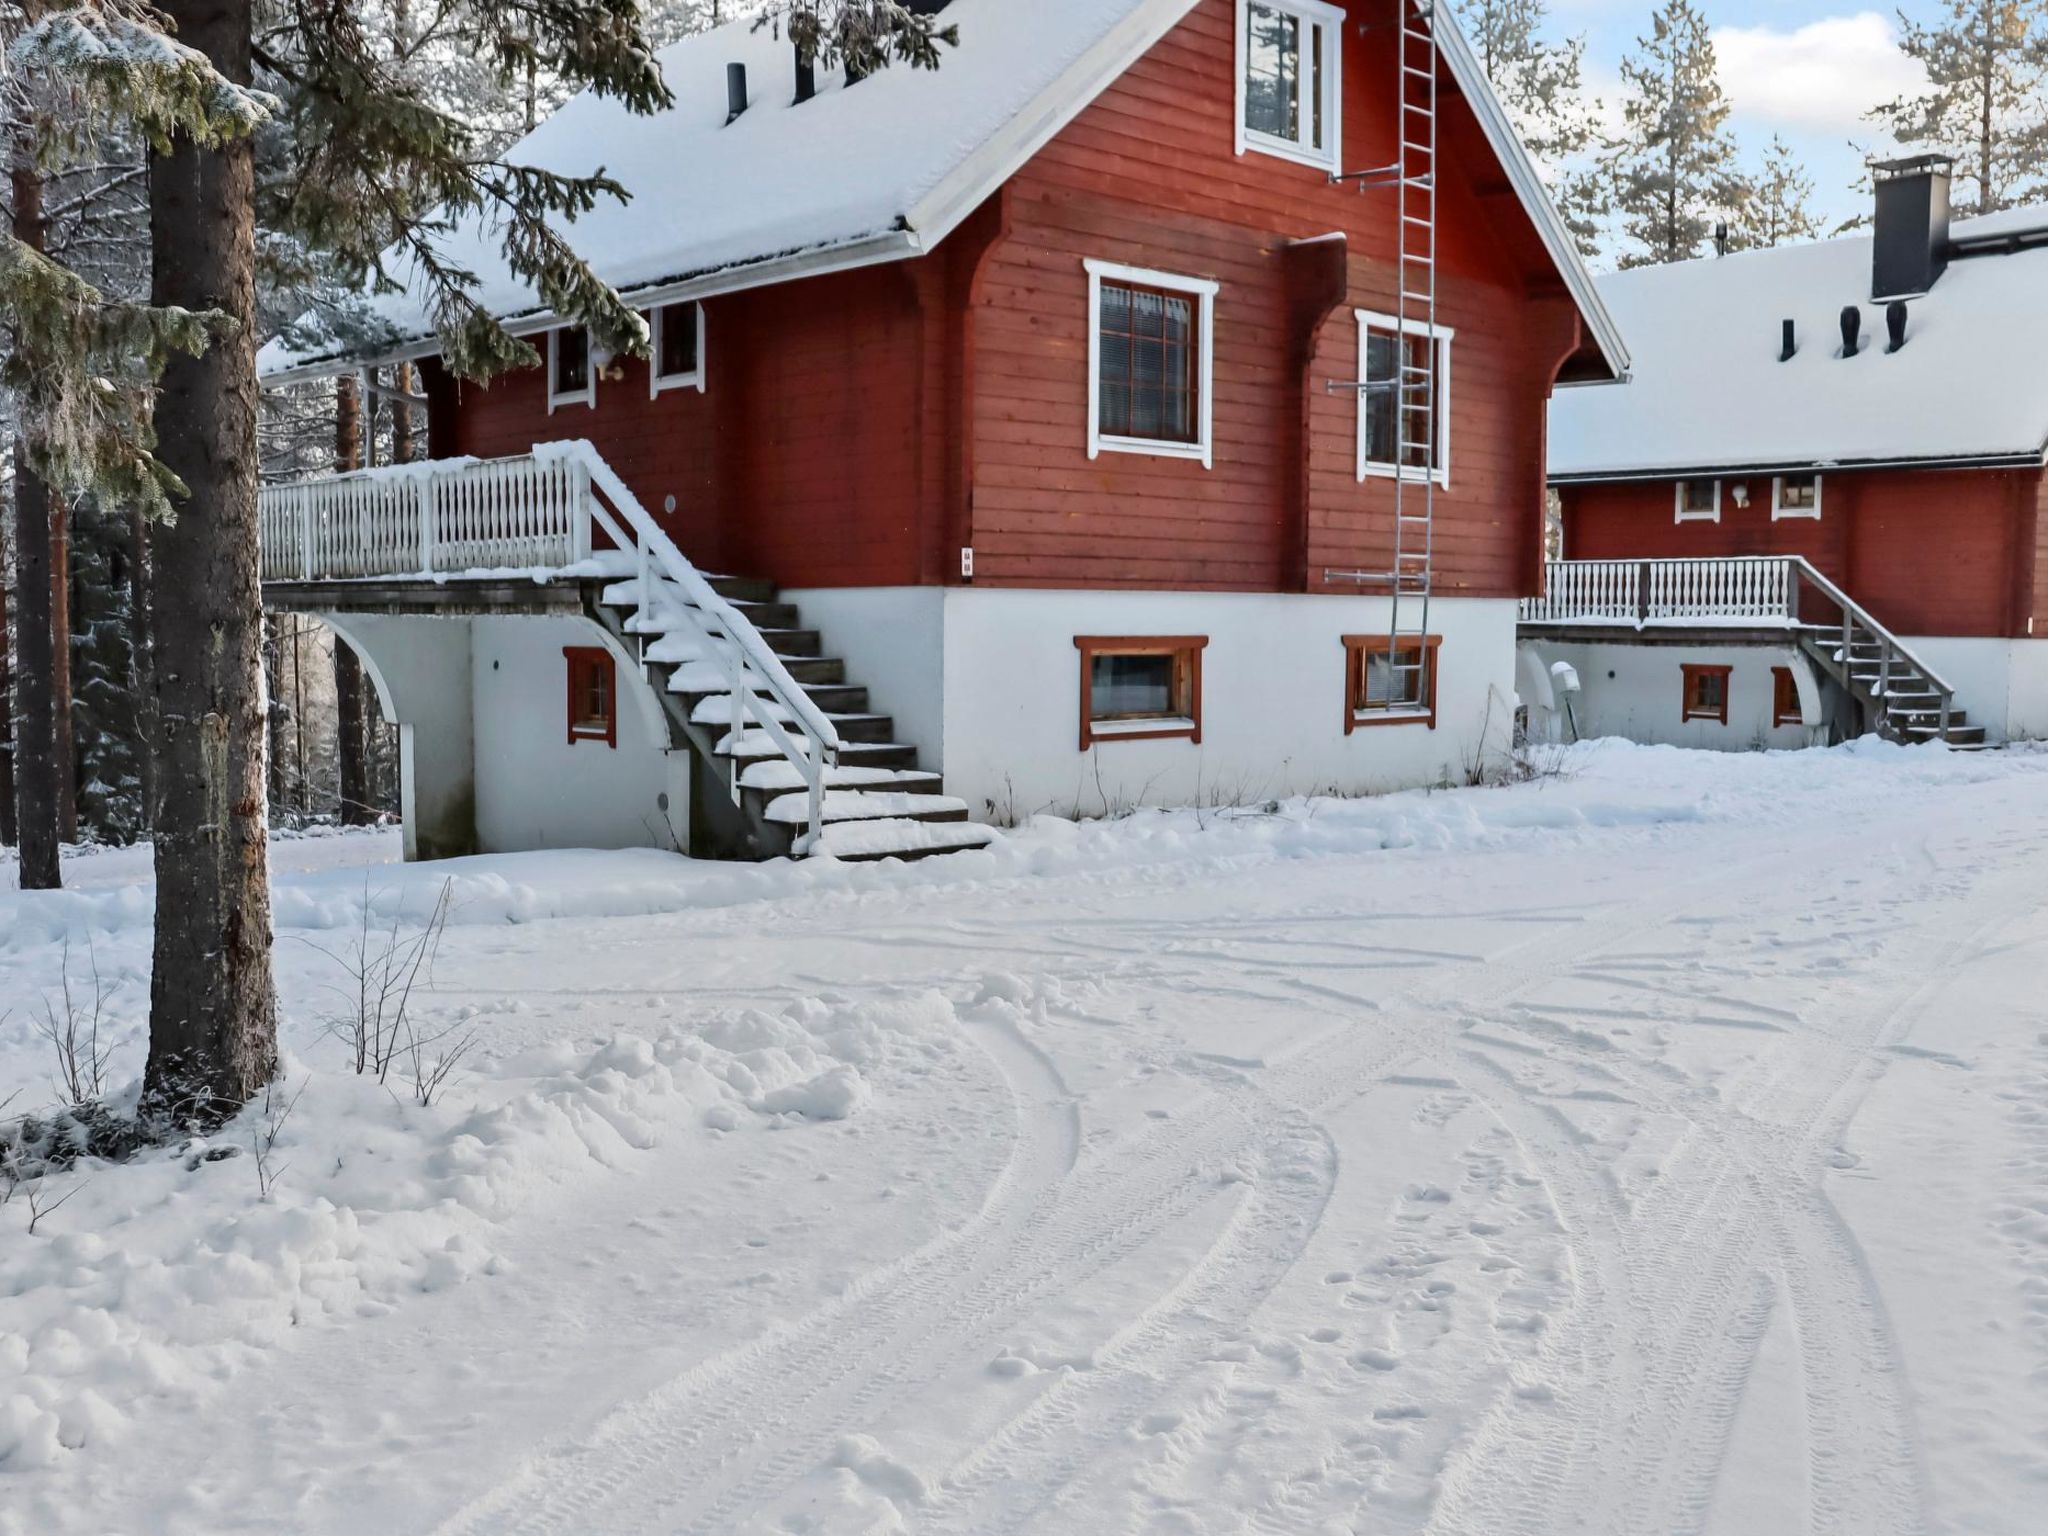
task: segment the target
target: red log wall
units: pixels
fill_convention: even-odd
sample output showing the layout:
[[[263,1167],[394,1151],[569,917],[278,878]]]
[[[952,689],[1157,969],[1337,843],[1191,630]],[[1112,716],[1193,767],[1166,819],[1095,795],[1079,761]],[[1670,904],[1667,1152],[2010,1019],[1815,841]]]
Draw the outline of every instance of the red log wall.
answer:
[[[699,564],[797,586],[956,581],[961,545],[974,546],[978,585],[1321,590],[1326,566],[1386,569],[1392,562],[1392,484],[1355,476],[1357,397],[1326,386],[1359,375],[1355,306],[1393,310],[1394,192],[1331,184],[1322,170],[1234,148],[1235,52],[1233,0],[1205,1],[1047,145],[931,257],[707,300],[708,394],[674,390],[649,400],[644,363],[600,384],[596,405],[548,413],[539,369],[478,389],[430,372],[436,454],[512,455],[553,437],[588,436],[652,510],[675,496],[671,532]],[[1500,597],[1533,590],[1540,574],[1545,396],[1560,361],[1582,341],[1578,319],[1468,110],[1446,84],[1441,147],[1440,320],[1452,329],[1450,488],[1437,496],[1438,591]],[[1087,256],[1217,280],[1213,465],[1119,453],[1087,459]],[[1388,29],[1345,28],[1344,164],[1352,168],[1393,158],[1395,66]],[[1286,243],[1336,231],[1349,239],[1319,252]]]
[[[1771,477],[1748,478],[1749,506],[1736,508],[1731,494],[1738,477],[1724,478],[1721,521],[1676,523],[1671,481],[1562,486],[1565,559],[1676,558],[1776,554],[1802,554],[1895,632],[1904,635],[2025,636],[2029,617],[2048,612],[2034,550],[2045,477],[2038,471],[1918,471],[1847,472],[1823,477],[1822,518],[1771,521]]]

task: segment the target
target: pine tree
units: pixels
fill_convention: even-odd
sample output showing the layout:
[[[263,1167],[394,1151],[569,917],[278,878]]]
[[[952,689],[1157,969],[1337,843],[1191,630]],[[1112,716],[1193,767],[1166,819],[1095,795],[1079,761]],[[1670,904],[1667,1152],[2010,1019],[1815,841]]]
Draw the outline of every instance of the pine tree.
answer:
[[[1599,220],[1607,205],[1605,181],[1583,160],[1598,139],[1597,107],[1585,97],[1583,79],[1584,36],[1553,43],[1541,35],[1549,13],[1544,0],[1478,0],[1460,15],[1487,74],[1529,152],[1546,179],[1554,203],[1582,247],[1591,248],[1599,237]]]
[[[82,502],[73,515],[73,633],[76,748],[79,768],[78,813],[82,834],[92,840],[126,844],[143,835],[143,751],[137,709],[135,642],[139,629],[133,607],[134,525],[128,516],[108,513],[96,501]]]
[[[1734,225],[1731,244],[1734,249],[1765,248],[1817,239],[1823,234],[1823,223],[1811,205],[1816,187],[1782,138],[1775,135],[1749,190],[1739,221]]]
[[[1607,146],[1601,161],[1612,182],[1615,209],[1634,248],[1620,255],[1621,267],[1682,261],[1695,256],[1719,219],[1740,217],[1748,189],[1738,169],[1736,145],[1724,126],[1731,107],[1718,82],[1714,50],[1704,17],[1686,0],[1667,0],[1652,18],[1652,32],[1622,64],[1624,133]]]
[[[1952,154],[1957,162],[1958,191],[1974,185],[1974,195],[1957,198],[1961,212],[1994,212],[2048,197],[2048,0],[1945,0],[1945,20],[1928,26],[1901,15],[1901,49],[1926,70],[1929,90],[1877,106],[1869,116],[1905,148]]]

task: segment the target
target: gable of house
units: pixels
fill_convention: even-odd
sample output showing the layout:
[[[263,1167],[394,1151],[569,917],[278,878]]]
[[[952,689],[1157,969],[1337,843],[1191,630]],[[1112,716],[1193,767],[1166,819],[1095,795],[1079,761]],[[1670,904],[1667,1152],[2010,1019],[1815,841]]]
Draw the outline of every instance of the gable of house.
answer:
[[[565,232],[601,278],[644,305],[709,295],[928,253],[1063,128],[1206,0],[950,0],[961,38],[935,72],[890,68],[856,84],[819,72],[816,96],[797,103],[794,53],[776,29],[741,20],[679,42],[659,55],[676,104],[643,117],[588,92],[573,99],[508,152],[508,158],[567,174],[606,173],[625,188],[629,202],[604,201]],[[1446,70],[1553,281],[1570,291],[1588,327],[1586,377],[1620,376],[1627,356],[1570,241],[1452,17],[1440,12],[1439,33]],[[321,338],[311,323],[265,348],[259,366],[273,380],[312,375],[355,361],[431,355],[430,324],[421,296],[404,291],[364,297],[360,318],[386,338],[368,357]],[[435,240],[446,260],[477,275],[479,303],[523,333],[545,331],[554,321],[540,300],[508,270],[489,220],[469,216]],[[732,118],[728,67],[744,67],[746,109]]]

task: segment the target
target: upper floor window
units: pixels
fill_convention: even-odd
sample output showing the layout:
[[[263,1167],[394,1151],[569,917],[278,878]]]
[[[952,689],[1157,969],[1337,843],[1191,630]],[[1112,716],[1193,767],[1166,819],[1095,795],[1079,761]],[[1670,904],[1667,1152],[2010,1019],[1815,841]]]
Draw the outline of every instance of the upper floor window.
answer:
[[[562,326],[549,331],[548,374],[548,408],[551,415],[558,407],[575,404],[595,407],[595,375],[588,329],[582,326]]]
[[[690,387],[702,391],[705,387],[703,314],[701,305],[691,300],[657,307],[651,315],[651,339],[650,396],[657,395],[666,388]]]
[[[1781,476],[1774,478],[1772,516],[1774,521],[1791,518],[1818,519],[1821,515],[1821,477],[1815,474]]]
[[[1448,485],[1451,328],[1437,326],[1433,335],[1424,321],[1398,319],[1361,310],[1357,314],[1360,330],[1360,402],[1357,475],[1361,480],[1370,475],[1431,476],[1440,484]]]
[[[1675,521],[1720,521],[1721,482],[1716,479],[1689,479],[1676,483],[1674,497]]]
[[[1252,149],[1296,159],[1334,171],[1338,169],[1340,89],[1343,11],[1320,0],[1236,0],[1239,78],[1238,153]]]
[[[1194,458],[1210,465],[1211,402],[1209,397],[1213,342],[1213,301],[1219,287],[1213,282],[1089,260],[1086,264],[1090,296],[1090,362],[1089,457],[1106,450]]]

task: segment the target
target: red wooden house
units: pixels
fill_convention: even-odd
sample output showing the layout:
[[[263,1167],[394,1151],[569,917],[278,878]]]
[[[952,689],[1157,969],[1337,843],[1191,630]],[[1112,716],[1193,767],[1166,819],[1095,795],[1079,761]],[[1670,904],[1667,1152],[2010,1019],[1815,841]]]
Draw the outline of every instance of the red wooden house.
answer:
[[[1515,605],[1541,578],[1546,399],[1555,383],[1613,381],[1628,365],[1619,337],[1455,24],[1384,0],[953,0],[960,41],[937,70],[831,80],[743,22],[684,41],[661,56],[678,104],[644,119],[591,97],[572,101],[515,152],[556,169],[607,169],[635,194],[569,231],[599,273],[650,314],[653,361],[605,356],[511,280],[484,230],[456,231],[449,254],[483,276],[483,302],[542,347],[548,365],[478,388],[443,371],[417,300],[372,299],[393,340],[372,352],[272,346],[263,363],[274,380],[418,361],[434,462],[266,492],[270,600],[328,616],[361,653],[405,739],[411,851],[656,841],[712,852],[885,854],[984,841],[987,819],[1439,782],[1500,749],[1513,711]]]
[[[1545,596],[1525,606],[1523,692],[1537,715],[1571,713],[1581,729],[1691,745],[1796,745],[1862,731],[1975,745],[2048,730],[2048,545],[2048,205],[1949,223],[1947,162],[1925,157],[1878,167],[1874,229],[1866,235],[1618,274],[1600,285],[1634,346],[1634,374],[1626,389],[1573,392],[1553,412],[1549,470],[1562,506],[1562,561],[1551,565]],[[1558,698],[1550,670],[1561,661],[1577,676],[1579,694]]]

